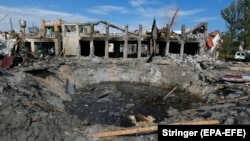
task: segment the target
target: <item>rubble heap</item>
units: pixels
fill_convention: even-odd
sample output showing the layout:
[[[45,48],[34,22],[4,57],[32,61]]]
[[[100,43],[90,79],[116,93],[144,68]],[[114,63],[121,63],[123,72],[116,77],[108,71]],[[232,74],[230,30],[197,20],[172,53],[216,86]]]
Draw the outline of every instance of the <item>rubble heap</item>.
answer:
[[[178,89],[183,95],[190,94],[190,98],[199,97],[200,101],[190,103],[192,106],[185,110],[176,108],[172,106],[165,110],[167,115],[165,119],[160,122],[162,124],[167,124],[184,121],[218,120],[221,125],[244,124],[249,124],[250,114],[249,102],[250,95],[249,82],[241,83],[228,82],[222,79],[223,75],[227,74],[248,75],[248,62],[242,63],[226,62],[210,59],[205,56],[186,56],[184,61],[175,58],[179,56],[171,56],[166,57],[157,57],[150,63],[145,63],[146,61],[142,59],[105,59],[97,57],[78,57],[74,58],[54,57],[50,57],[29,61],[28,65],[17,65],[9,69],[1,69],[0,74],[1,83],[0,86],[0,110],[2,111],[0,115],[0,135],[1,139],[10,141],[15,140],[98,140],[102,141],[108,138],[97,137],[95,133],[122,128],[114,126],[99,124],[92,124],[87,121],[81,119],[65,110],[65,102],[74,104],[77,96],[81,96],[84,100],[84,95],[87,91],[82,92],[81,90],[91,85],[95,88],[98,88],[98,84],[104,82],[128,82],[133,84],[140,83],[152,87],[165,88],[167,93],[178,85]],[[112,140],[157,140],[157,134],[153,132],[150,134],[140,134],[129,136],[113,137]],[[97,91],[92,89],[88,96],[98,94],[100,99],[105,101],[105,91]],[[165,99],[170,100],[176,96],[174,92]],[[120,90],[110,88],[111,93]],[[152,121],[150,125],[157,125],[159,123]],[[141,125],[135,124],[136,128]],[[130,102],[127,106],[131,106]]]

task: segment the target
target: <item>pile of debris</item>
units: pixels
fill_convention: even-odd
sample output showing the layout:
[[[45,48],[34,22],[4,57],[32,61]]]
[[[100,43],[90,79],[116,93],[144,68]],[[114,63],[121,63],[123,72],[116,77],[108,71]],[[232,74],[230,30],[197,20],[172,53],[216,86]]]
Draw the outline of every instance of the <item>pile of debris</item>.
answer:
[[[99,141],[111,139],[112,140],[133,140],[135,141],[146,140],[152,141],[157,139],[157,124],[220,124],[224,125],[241,124],[249,124],[250,114],[250,94],[249,83],[243,82],[236,82],[228,78],[241,78],[238,76],[249,76],[248,63],[236,64],[231,62],[215,61],[207,56],[185,56],[183,61],[180,60],[178,55],[171,54],[165,57],[155,57],[152,62],[148,63],[142,59],[106,59],[95,57],[83,57],[69,58],[65,57],[39,56],[30,53],[22,47],[24,42],[13,39],[13,42],[8,41],[4,42],[5,48],[1,50],[1,62],[0,79],[2,83],[0,85],[0,114],[0,136],[2,140],[94,140]],[[122,110],[129,110],[129,108],[136,108],[139,101],[143,102],[147,98],[152,99],[152,95],[166,99],[172,105],[163,108],[165,119],[158,121],[158,117],[151,114],[139,113],[130,113],[128,116],[133,124],[133,127],[120,127],[112,123],[106,124],[97,122],[93,124],[90,120],[86,120],[87,116],[94,115],[92,121],[102,118],[93,112],[100,113],[108,112],[107,116],[113,116],[118,117],[123,114]],[[113,85],[108,87],[100,87],[101,82],[118,82],[120,81],[129,83],[128,87],[123,88],[120,86]],[[186,109],[181,109],[177,107],[179,101],[188,102]],[[156,86],[167,91],[161,95],[159,91],[152,92],[148,89],[154,89]],[[130,96],[125,100],[122,92],[128,92]],[[136,87],[138,83],[146,85],[146,88]],[[84,117],[74,114],[87,111],[90,113],[83,113]],[[95,106],[102,103],[106,104],[99,109]],[[84,106],[85,111],[79,111],[79,105]],[[112,111],[112,105],[117,107],[119,111]],[[75,113],[70,112],[69,107],[74,109]],[[178,87],[180,95],[174,90]],[[144,93],[136,92],[140,88]],[[132,96],[141,96],[136,100]],[[157,101],[151,101],[151,105],[157,103]],[[19,45],[20,50],[16,49],[15,45]],[[194,100],[199,96],[199,101]],[[126,136],[128,133],[133,135]],[[90,111],[91,108],[96,111]]]
[[[46,58],[50,57],[49,55],[45,56],[40,55],[42,54],[34,53],[30,52],[30,50],[26,44],[25,40],[22,34],[18,34],[14,32],[2,32],[0,38],[0,68],[4,69],[8,69],[12,68],[16,66],[25,66],[30,65],[35,62],[42,58],[45,60],[46,60]]]

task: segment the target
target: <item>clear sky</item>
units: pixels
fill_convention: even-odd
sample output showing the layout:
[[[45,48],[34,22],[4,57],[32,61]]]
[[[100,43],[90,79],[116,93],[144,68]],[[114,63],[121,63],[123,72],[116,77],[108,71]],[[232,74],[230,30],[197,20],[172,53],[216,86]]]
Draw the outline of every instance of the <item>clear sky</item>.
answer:
[[[220,12],[223,9],[229,6],[232,0],[0,0],[0,31],[10,31],[10,18],[12,22],[14,29],[19,31],[19,19],[25,20],[28,28],[34,25],[41,27],[40,20],[42,19],[55,21],[58,17],[67,22],[93,22],[103,20],[123,28],[128,23],[130,32],[137,29],[139,24],[142,24],[144,30],[150,30],[155,17],[158,28],[161,28],[168,23],[176,10],[179,9],[173,26],[174,30],[180,30],[182,24],[185,24],[187,28],[191,28],[201,22],[208,22],[208,31],[210,32],[215,30],[226,31],[226,23],[222,18]]]

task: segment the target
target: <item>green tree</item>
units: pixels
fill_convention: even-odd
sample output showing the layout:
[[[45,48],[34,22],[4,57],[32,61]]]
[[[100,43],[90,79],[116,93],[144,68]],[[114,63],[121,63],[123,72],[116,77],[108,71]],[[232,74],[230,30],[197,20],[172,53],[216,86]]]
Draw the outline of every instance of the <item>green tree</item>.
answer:
[[[242,42],[244,43],[243,46],[246,50],[246,48],[249,48],[250,44],[250,24],[249,26],[250,20],[250,0],[234,0],[230,5],[230,6],[222,10],[221,9],[221,14],[222,18],[226,21],[227,29],[228,27],[227,35],[229,38],[229,43],[232,47],[233,44],[241,44]]]
[[[230,32],[225,32],[221,33],[222,35],[222,39],[223,41],[221,45],[222,45],[222,48],[220,50],[220,56],[221,54],[220,58],[223,59],[227,60],[233,57],[232,55],[234,55],[234,53],[232,53],[232,48],[230,47],[234,46],[231,40],[232,39],[231,34]]]
[[[242,37],[243,35],[242,39],[244,42],[244,47],[249,50],[250,48],[250,0],[244,0],[244,15],[243,20],[244,18],[243,23],[244,21],[243,27],[244,25],[244,31]]]

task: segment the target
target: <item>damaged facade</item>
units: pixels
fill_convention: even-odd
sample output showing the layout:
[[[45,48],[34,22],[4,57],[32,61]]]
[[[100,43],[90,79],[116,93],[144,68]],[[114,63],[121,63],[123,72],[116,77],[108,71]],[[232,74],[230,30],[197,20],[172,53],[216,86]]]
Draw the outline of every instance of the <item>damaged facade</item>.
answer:
[[[142,24],[138,26],[138,30],[131,32],[128,25],[124,27],[120,27],[104,21],[81,23],[77,22],[64,22],[60,19],[53,21],[46,21],[42,18],[41,23],[41,29],[34,27],[29,28],[29,34],[25,34],[25,29],[26,25],[25,21],[19,23],[21,29],[19,34],[22,38],[22,42],[25,46],[27,51],[33,54],[39,55],[66,56],[95,56],[109,58],[134,58],[149,57],[151,44],[150,45],[151,31],[143,30]],[[167,28],[159,29],[159,35],[156,41],[155,56],[159,56],[164,57],[175,53],[182,61],[184,55],[200,55],[207,52],[211,54],[211,52],[214,48],[207,45],[208,31],[208,23],[201,23],[190,29],[186,29],[186,25],[182,25],[180,33],[172,31],[170,26],[166,25]],[[1,53],[7,55],[13,46],[14,41],[3,34],[1,37]],[[98,31],[95,27],[101,24],[104,26],[104,32]],[[119,30],[116,33],[112,30]]]
[[[127,58],[129,57],[138,58],[147,56],[147,52],[150,45],[150,34],[142,30],[142,25],[139,25],[138,29],[134,32],[130,32],[127,25],[123,28],[113,25],[105,21],[101,21],[93,23],[62,23],[62,30],[63,46],[65,49],[64,55],[85,56],[115,57],[120,57]],[[171,53],[176,54],[180,54],[181,57],[184,54],[191,55],[200,54],[204,52],[204,48],[206,48],[205,40],[207,36],[207,23],[201,23],[190,30],[186,30],[185,25],[182,26],[182,31],[180,35],[174,32],[167,32],[168,28],[163,32],[161,32],[159,37],[157,40],[157,44],[156,55],[161,56],[166,56]],[[98,24],[104,24],[105,28],[105,33],[95,32],[94,26]],[[119,29],[122,33],[110,33],[111,28]],[[75,29],[74,31],[68,29],[70,28]]]

